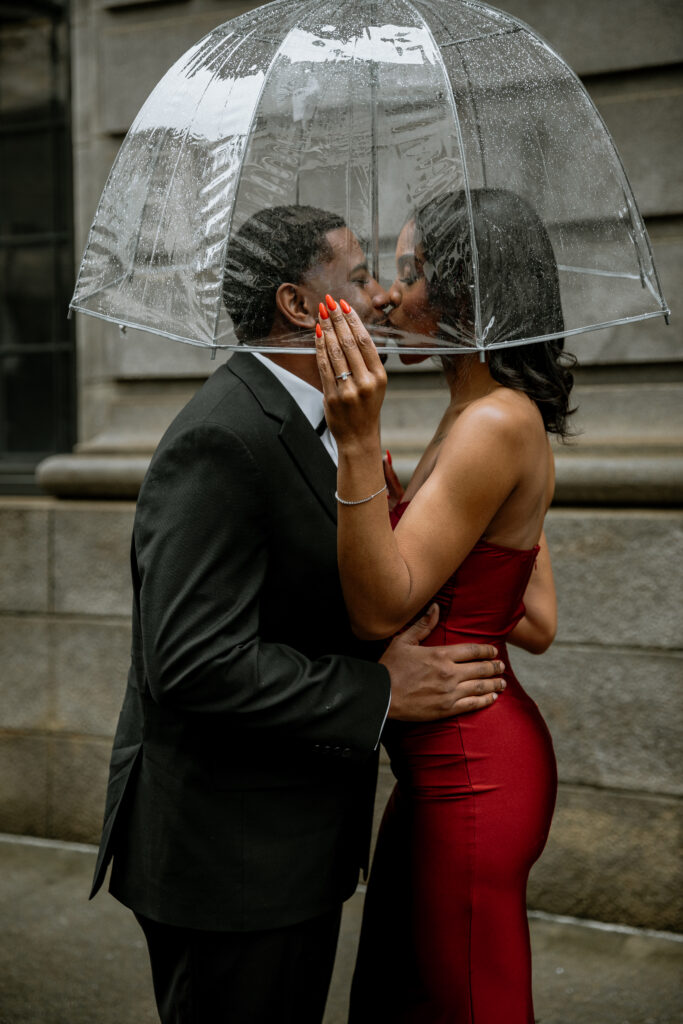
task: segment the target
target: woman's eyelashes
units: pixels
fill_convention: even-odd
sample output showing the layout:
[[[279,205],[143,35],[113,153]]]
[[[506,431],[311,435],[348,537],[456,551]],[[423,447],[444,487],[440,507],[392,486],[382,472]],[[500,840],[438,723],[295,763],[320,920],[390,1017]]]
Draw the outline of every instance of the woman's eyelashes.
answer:
[[[408,286],[413,284],[418,279],[418,275],[415,262],[411,260],[406,260],[398,264],[398,279],[400,283]]]

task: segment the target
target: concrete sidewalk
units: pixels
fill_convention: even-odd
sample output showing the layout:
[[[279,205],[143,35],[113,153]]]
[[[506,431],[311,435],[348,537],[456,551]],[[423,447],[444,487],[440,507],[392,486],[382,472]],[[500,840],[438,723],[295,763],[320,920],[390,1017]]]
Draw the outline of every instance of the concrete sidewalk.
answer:
[[[145,943],[132,915],[105,893],[89,904],[87,895],[94,863],[94,847],[0,835],[0,1024],[154,1024],[158,1021],[153,1004]],[[536,1020],[542,1024],[681,1024],[683,1020],[683,938],[532,914]],[[345,1024],[346,999],[363,899],[360,890],[346,908],[325,1024]]]

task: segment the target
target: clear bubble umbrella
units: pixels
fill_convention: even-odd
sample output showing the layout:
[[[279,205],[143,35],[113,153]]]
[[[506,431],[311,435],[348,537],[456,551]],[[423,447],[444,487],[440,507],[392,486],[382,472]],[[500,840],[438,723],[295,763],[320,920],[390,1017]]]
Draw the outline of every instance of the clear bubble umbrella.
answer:
[[[257,290],[259,273],[287,275],[289,265],[271,215],[296,207],[315,207],[342,218],[366,252],[370,274],[387,285],[396,275],[397,239],[408,240],[439,314],[430,329],[416,333],[388,323],[374,326],[375,341],[387,351],[452,353],[549,339],[667,314],[648,238],[617,151],[585,88],[559,56],[525,24],[485,4],[466,0],[277,0],[216,28],[178,60],[151,93],[124,140],[95,214],[71,305],[77,311],[195,345],[232,349],[244,343],[243,315]],[[313,351],[310,336],[296,331],[269,338],[267,316],[263,328],[247,340],[257,350]]]

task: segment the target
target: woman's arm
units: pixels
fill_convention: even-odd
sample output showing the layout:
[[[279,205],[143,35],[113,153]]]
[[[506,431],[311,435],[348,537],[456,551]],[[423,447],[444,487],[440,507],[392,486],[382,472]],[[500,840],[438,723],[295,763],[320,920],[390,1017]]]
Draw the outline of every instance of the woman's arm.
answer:
[[[525,615],[507,637],[508,642],[535,654],[541,654],[549,648],[555,637],[557,626],[557,602],[550,555],[545,532],[543,532],[539,541],[539,551],[535,567],[524,595]]]
[[[339,453],[338,494],[341,499],[338,512],[338,559],[345,599],[355,633],[366,639],[390,636],[412,619],[462,562],[518,482],[517,426],[506,412],[483,402],[462,412],[443,444],[435,469],[407,508],[396,530],[392,532],[385,495],[380,493],[384,482],[379,435],[379,415],[387,378],[372,341],[354,311],[345,316],[336,310],[325,321],[316,347],[323,386],[327,421],[337,441]],[[352,376],[340,381],[339,376],[349,370]],[[377,493],[371,501],[362,500]]]

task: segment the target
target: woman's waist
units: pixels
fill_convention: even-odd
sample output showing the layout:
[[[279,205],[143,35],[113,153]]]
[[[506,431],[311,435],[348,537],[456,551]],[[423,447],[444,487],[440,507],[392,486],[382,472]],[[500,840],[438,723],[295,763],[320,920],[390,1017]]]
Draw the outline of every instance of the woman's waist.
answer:
[[[507,642],[514,625],[507,621],[491,622],[483,622],[479,625],[471,624],[455,623],[444,620],[438,622],[436,626],[426,639],[420,642],[422,646],[452,646],[464,644],[489,645],[495,646],[498,651],[498,657],[502,659],[502,650],[507,651]]]
[[[508,604],[504,607],[494,608],[490,607],[477,609],[474,605],[464,610],[454,606],[454,602],[437,594],[435,600],[439,607],[439,620],[431,633],[423,643],[432,647],[460,643],[492,643],[498,646],[506,641],[524,613],[524,605],[519,601],[513,606]]]
[[[540,716],[537,704],[525,689],[506,660],[507,652],[503,650],[498,653],[505,665],[505,671],[499,675],[505,682],[505,689],[497,694],[495,702],[477,710],[430,721],[412,722],[388,719],[382,736],[383,742],[387,737],[409,735],[417,736],[422,734],[432,736],[458,731],[484,730],[492,733],[500,730],[505,731],[510,727],[512,719],[520,716],[524,718]]]

